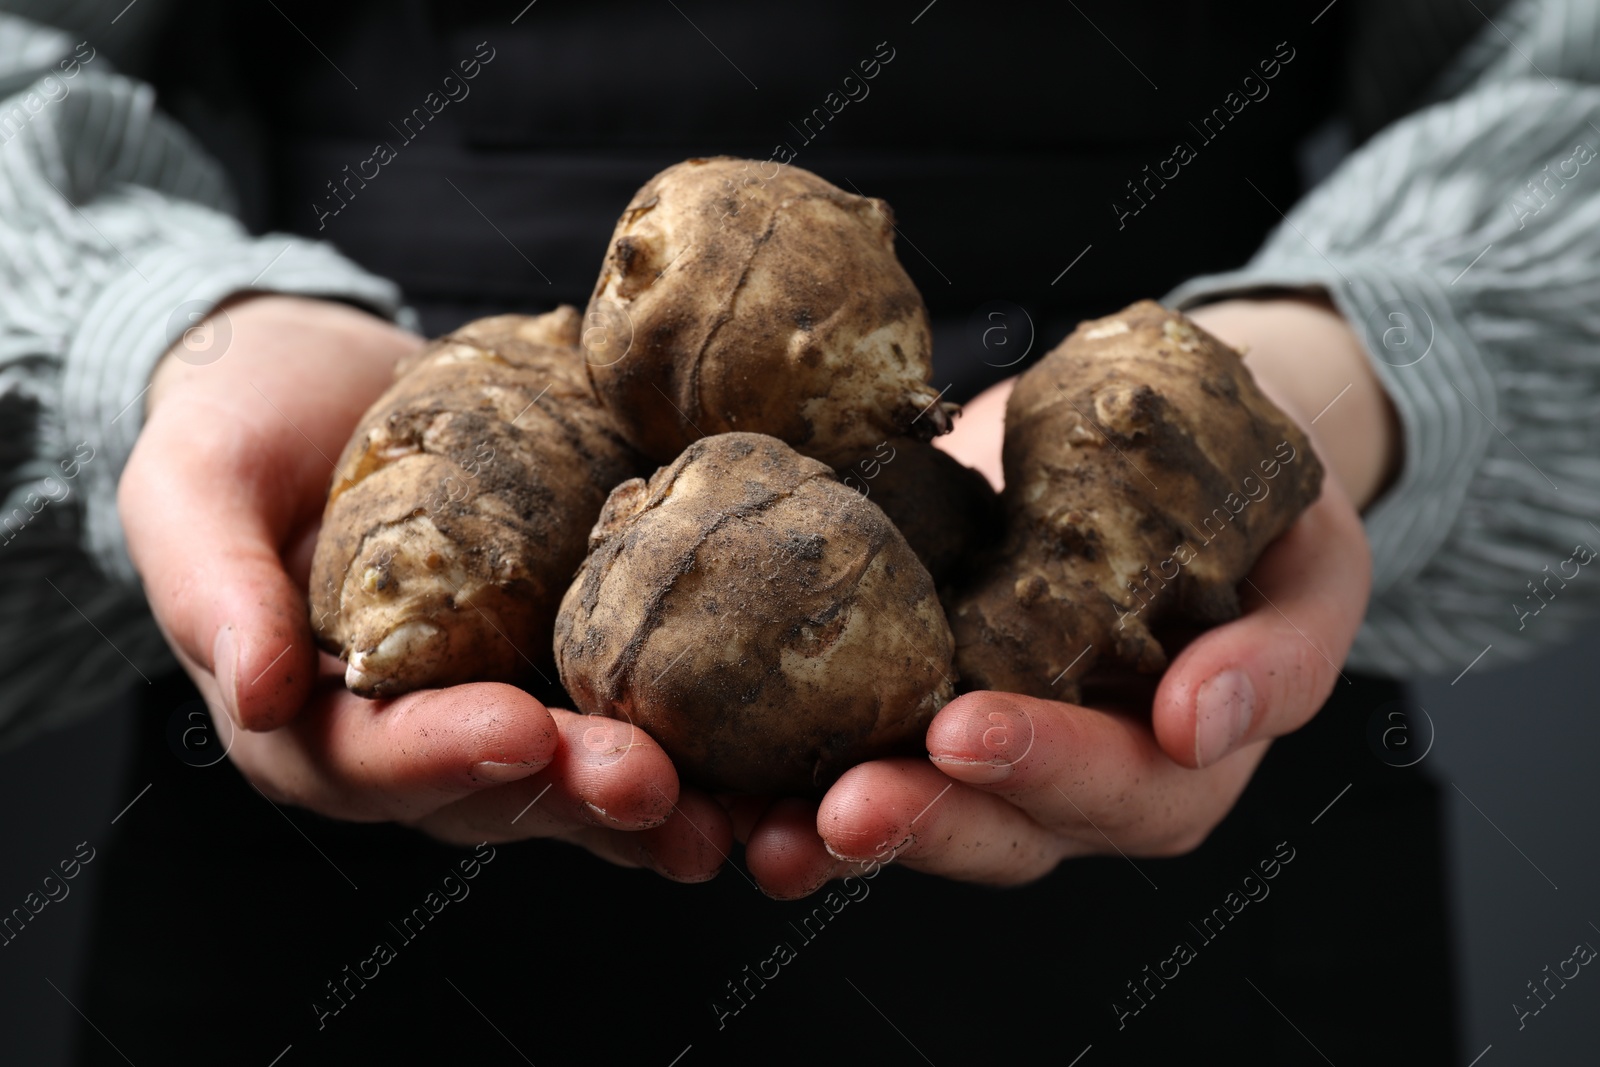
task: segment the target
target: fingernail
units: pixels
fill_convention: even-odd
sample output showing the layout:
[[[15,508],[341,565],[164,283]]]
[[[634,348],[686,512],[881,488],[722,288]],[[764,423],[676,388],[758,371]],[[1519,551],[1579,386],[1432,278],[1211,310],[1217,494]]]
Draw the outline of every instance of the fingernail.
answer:
[[[599,823],[609,825],[623,825],[620,821],[611,816],[606,810],[591,802],[584,801],[584,808],[591,813],[596,818]]]
[[[1197,694],[1195,750],[1197,766],[1206,767],[1227,756],[1249,731],[1255,710],[1255,693],[1248,675],[1237,669],[1230,669],[1213,677],[1201,685]]]
[[[847,864],[865,863],[869,857],[855,857],[847,856],[830,845],[825,844],[826,851],[836,859]]]
[[[594,803],[585,801],[583,807],[589,814],[589,821],[595,825],[619,828],[632,831],[651,828],[664,824],[671,816],[670,808],[667,812],[653,815],[642,815],[632,821],[619,818]]]
[[[849,864],[865,864],[876,862],[882,865],[892,862],[907,847],[917,841],[914,833],[905,836],[896,843],[880,843],[872,852],[859,855],[849,855],[839,850],[824,837],[823,843],[826,851],[836,859]]]
[[[930,760],[934,763],[946,774],[964,783],[977,785],[994,784],[1003,781],[1012,775],[1015,766],[1005,761],[976,761],[934,756],[930,756]]]
[[[480,761],[471,767],[471,776],[502,784],[519,781],[535,773],[546,764],[529,762],[524,763],[489,761]]]
[[[969,784],[991,784],[1002,781],[1011,776],[1018,761],[1032,748],[1033,733],[1031,719],[993,710],[982,717],[972,716],[967,721],[965,735],[958,744],[940,753],[930,753],[930,760],[951,776]]]
[[[695,884],[710,881],[720,873],[720,865],[708,871],[691,874],[676,870],[666,864],[650,850],[648,846],[641,844],[638,849],[638,858],[642,865],[669,880],[685,884]]]
[[[237,726],[243,727],[238,705],[237,684],[238,646],[236,633],[231,625],[225,625],[218,630],[214,640],[213,653],[213,669],[222,702],[230,717]]]
[[[830,866],[822,871],[818,872],[799,889],[782,893],[773,892],[763,885],[759,887],[763,894],[776,901],[785,902],[803,899],[812,895],[820,890],[836,877],[843,877],[849,874],[854,864],[845,864],[841,863]]]

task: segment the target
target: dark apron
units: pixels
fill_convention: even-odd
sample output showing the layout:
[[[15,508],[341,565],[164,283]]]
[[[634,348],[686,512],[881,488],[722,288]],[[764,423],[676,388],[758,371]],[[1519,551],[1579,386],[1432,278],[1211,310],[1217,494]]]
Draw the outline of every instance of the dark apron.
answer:
[[[397,827],[342,824],[293,810],[293,828],[226,764],[195,769],[175,757],[168,728],[195,697],[180,679],[156,685],[144,699],[133,786],[155,785],[107,848],[85,1013],[136,1063],[273,1063],[389,1063],[1035,1063],[1205,1062],[1321,1063],[1305,1038],[1334,1062],[1454,1063],[1456,1042],[1438,791],[1421,773],[1381,762],[1367,736],[1372,717],[1403,694],[1395,685],[1357,678],[1303,731],[1275,745],[1233,813],[1197,852],[1176,860],[1074,860],[1030,887],[996,891],[888,869],[836,911],[768,900],[735,868],[705,886],[680,886],[550,843],[499,846],[461,899],[404,926],[466,854]],[[520,4],[314,5],[284,1],[239,12],[196,8],[174,25],[163,100],[239,173],[251,223],[328,237],[359,262],[400,282],[431,333],[478,315],[585,301],[618,211],[653,171],[692,154],[793,152],[792,161],[895,206],[902,256],[936,320],[937,378],[962,397],[1011,372],[1033,326],[1035,359],[1075,321],[1245,259],[1298,192],[1292,146],[1332,111],[1346,58],[1340,8],[1313,27],[1267,3],[1063,7],[943,2],[862,13],[860,5],[536,3],[509,25]],[[1405,969],[1405,1011],[1371,1011],[1371,978]],[[1148,183],[1180,140],[1196,152],[1173,179]],[[78,1063],[124,1062],[84,1027]],[[1271,93],[1204,127],[1205,117],[1263,84]],[[1015,348],[983,346],[999,308]],[[471,81],[444,81],[487,50]],[[395,956],[372,963],[378,941]]]
[[[241,174],[251,223],[330,239],[359,262],[399,282],[433,334],[480,315],[586,302],[619,212],[651,173],[691,155],[729,154],[793,161],[847,188],[887,199],[897,215],[899,256],[925,296],[936,326],[937,383],[958,400],[1036,358],[1080,320],[1162,292],[1190,276],[1243,263],[1300,190],[1293,146],[1332,111],[1338,96],[1341,35],[1332,13],[1312,36],[1268,2],[1170,4],[1158,18],[1133,5],[1089,5],[1092,23],[1069,6],[935,4],[912,26],[910,14],[836,0],[786,4],[696,3],[692,5],[539,2],[511,27],[504,3],[368,3],[333,18],[324,4],[285,1],[239,13],[195,5],[179,19],[163,99]],[[476,78],[460,82],[462,61],[477,62]],[[252,41],[245,54],[223,41]]]
[[[646,871],[620,870],[562,843],[500,845],[471,881],[445,882],[473,852],[442,846],[398,826],[342,824],[290,809],[293,827],[224,762],[206,769],[184,765],[170,747],[200,704],[176,678],[150,689],[139,722],[140,749],[123,793],[153,784],[104,850],[84,1013],[136,1064],[267,1064],[292,1044],[281,1064],[522,1064],[514,1047],[535,1064],[666,1064],[692,1044],[681,1065],[881,1063],[935,1064],[1066,1063],[1093,1044],[1082,1064],[1322,1063],[1286,1017],[1334,1063],[1458,1064],[1438,789],[1419,772],[1381,763],[1368,743],[1369,722],[1401,694],[1396,686],[1356,678],[1305,729],[1275,744],[1234,811],[1197,852],[1175,860],[1100,858],[1067,862],[1037,884],[1004,890],[954,883],[890,867],[828,909],[823,898],[774,903],[731,867],[707,885],[679,886]],[[1404,973],[1404,1010],[1372,1011],[1372,982]],[[79,1064],[125,1063],[92,1029],[78,1029]],[[395,954],[385,963],[373,957],[380,941]]]

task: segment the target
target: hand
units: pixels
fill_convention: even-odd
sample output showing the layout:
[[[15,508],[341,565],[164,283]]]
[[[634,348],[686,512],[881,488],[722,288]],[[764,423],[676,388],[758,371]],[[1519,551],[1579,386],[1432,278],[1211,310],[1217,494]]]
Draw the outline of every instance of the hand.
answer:
[[[1232,345],[1249,348],[1247,362],[1265,391],[1307,431],[1329,472],[1321,496],[1259,560],[1241,594],[1242,617],[1201,634],[1176,656],[1152,693],[1091,708],[996,692],[969,692],[942,708],[927,732],[928,759],[877,760],[849,770],[816,805],[788,799],[760,811],[734,808],[755,879],[775,897],[802,897],[866,859],[892,851],[899,862],[918,870],[975,882],[1010,885],[1043,876],[1065,858],[1116,851],[1132,856],[1177,856],[1198,846],[1234,805],[1272,740],[1307,723],[1328,697],[1366,609],[1371,562],[1358,512],[1388,482],[1398,453],[1396,421],[1359,341],[1329,305],[1310,300],[1229,301],[1199,310],[1193,318]],[[999,484],[1000,423],[1009,382],[970,403],[943,447]]]
[[[347,305],[291,297],[254,295],[212,314],[226,317],[232,340],[219,359],[197,366],[169,352],[153,374],[145,425],[120,481],[118,505],[130,553],[159,626],[207,703],[236,766],[265,796],[345,820],[399,820],[460,844],[548,836],[572,840],[617,863],[650,867],[682,881],[705,880],[719,869],[731,835],[722,809],[703,794],[680,794],[675,770],[658,745],[628,724],[551,710],[513,686],[483,683],[414,693],[392,701],[369,702],[344,690],[341,664],[312,643],[305,592],[311,555],[335,459],[366,409],[390,383],[395,362],[419,347],[422,340]]]

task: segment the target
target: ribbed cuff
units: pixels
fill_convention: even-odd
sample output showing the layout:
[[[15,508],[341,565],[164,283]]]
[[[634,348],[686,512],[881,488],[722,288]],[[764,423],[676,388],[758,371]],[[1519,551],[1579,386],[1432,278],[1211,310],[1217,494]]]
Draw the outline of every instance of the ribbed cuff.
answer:
[[[1450,535],[1496,431],[1496,393],[1484,354],[1465,331],[1445,286],[1424,273],[1366,260],[1329,261],[1321,259],[1254,263],[1240,271],[1195,278],[1174,290],[1165,301],[1181,309],[1270,289],[1324,289],[1364,342],[1372,365],[1395,406],[1402,426],[1404,454],[1396,482],[1363,516],[1374,562],[1374,597],[1414,577],[1433,558]]]
[[[236,239],[171,246],[143,255],[109,283],[90,304],[65,354],[62,379],[62,427],[68,449],[86,441],[95,453],[81,471],[85,518],[85,549],[109,577],[131,583],[138,580],[128,555],[116,509],[116,486],[143,423],[143,399],[155,364],[189,327],[229,296],[244,291],[261,291],[348,300],[392,319],[400,312],[398,287],[361,269],[328,245],[280,233],[251,239],[240,233]]]

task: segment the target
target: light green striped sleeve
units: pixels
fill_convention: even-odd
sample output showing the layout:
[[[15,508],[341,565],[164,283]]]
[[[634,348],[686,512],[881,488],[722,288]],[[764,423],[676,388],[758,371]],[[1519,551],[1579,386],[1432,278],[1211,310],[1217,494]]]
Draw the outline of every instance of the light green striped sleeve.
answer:
[[[1349,660],[1359,668],[1395,676],[1459,672],[1492,647],[1482,666],[1526,655],[1565,636],[1600,604],[1600,518],[1600,100],[1600,5],[1579,0],[1517,3],[1495,18],[1443,82],[1454,93],[1393,125],[1360,149],[1289,213],[1245,269],[1189,281],[1167,298],[1181,307],[1269,287],[1323,287],[1362,337],[1403,424],[1405,457],[1397,481],[1364,517],[1375,566],[1374,598]]]
[[[72,720],[172,662],[150,617],[127,554],[115,508],[116,484],[142,423],[142,397],[155,361],[209,308],[239,290],[262,289],[350,300],[395,316],[400,295],[392,284],[360,270],[327,245],[277,233],[253,238],[232,218],[230,194],[222,172],[178,126],[157,112],[152,88],[117,74],[92,44],[11,15],[0,15],[0,499],[0,744],[14,743],[46,723]]]

